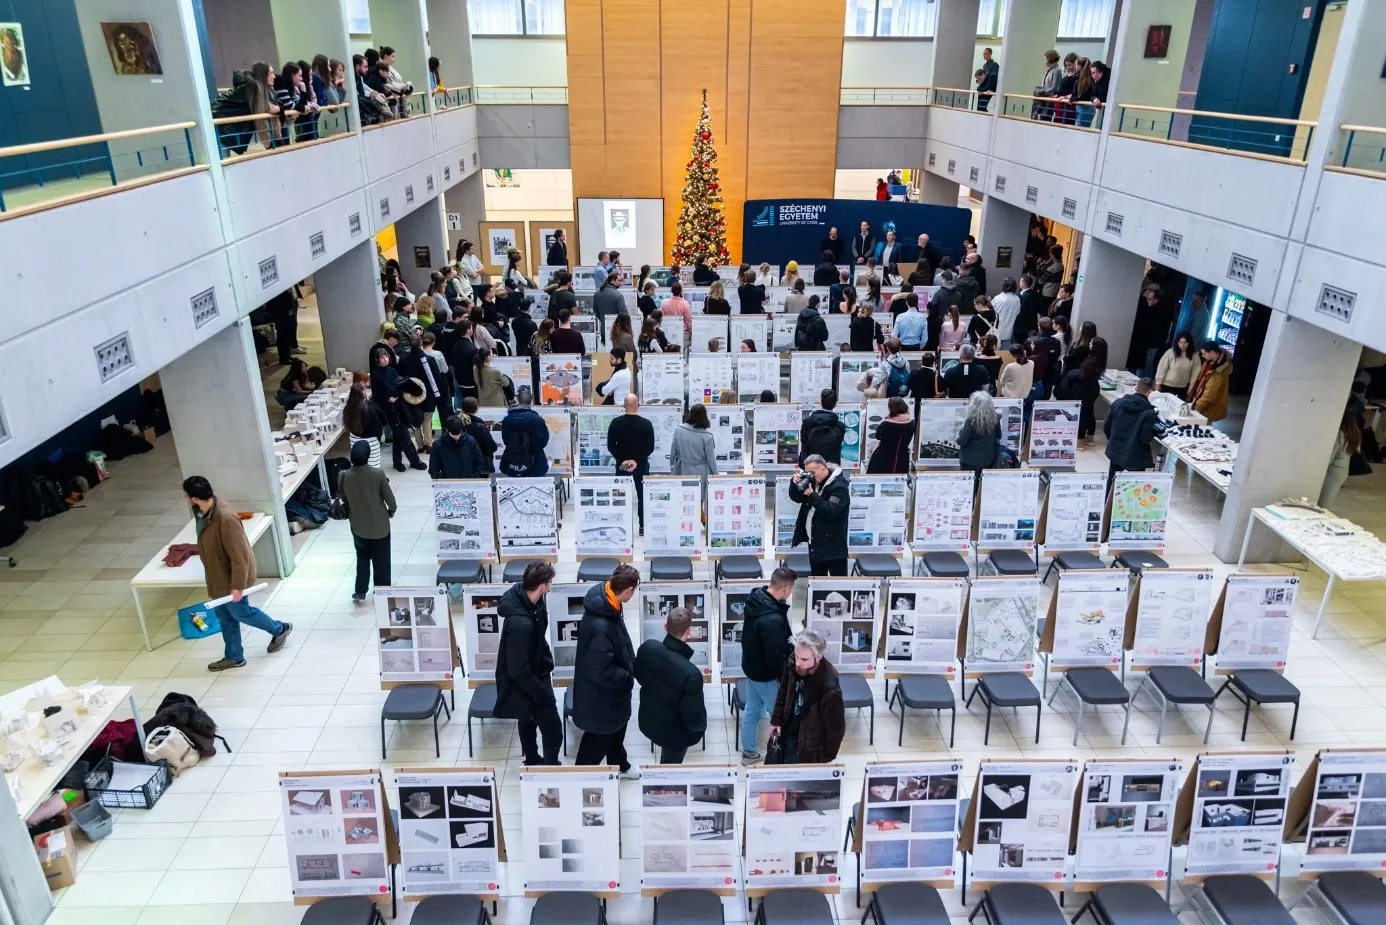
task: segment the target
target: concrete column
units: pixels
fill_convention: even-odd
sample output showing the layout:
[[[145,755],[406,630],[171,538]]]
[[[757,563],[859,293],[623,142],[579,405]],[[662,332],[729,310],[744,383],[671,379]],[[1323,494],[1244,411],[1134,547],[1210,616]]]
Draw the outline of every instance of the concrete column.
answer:
[[[274,65],[277,73],[284,62],[302,60],[311,62],[314,55],[320,53],[344,62],[347,67],[348,86],[351,78],[351,55],[344,7],[339,0],[270,0],[275,42],[278,50]]]
[[[355,371],[368,371],[369,348],[378,339],[381,326],[385,319],[374,241],[367,239],[315,273],[314,280],[328,371],[342,367]]]
[[[933,46],[934,53],[931,86],[958,89],[972,89],[975,85],[973,78],[975,49],[980,0],[940,0]],[[949,204],[956,204],[956,196]]]
[[[1018,281],[1024,264],[1025,247],[1028,236],[1030,213],[991,196],[986,196],[983,201],[978,239],[978,248],[987,271],[987,295],[994,295],[1000,292],[1001,283],[1006,276],[1014,276]],[[997,268],[998,248],[1010,247],[1011,261],[1009,268]]]
[[[921,200],[922,204],[957,207],[960,191],[960,185],[956,182],[926,170],[922,171]]]
[[[278,538],[279,561],[258,561],[260,575],[288,575],[293,569],[293,555],[273,449],[260,370],[248,319],[243,318],[163,368],[160,373],[183,478],[200,474],[208,479],[217,495],[240,510],[254,510],[270,515]]]
[[[1082,321],[1094,321],[1098,334],[1108,342],[1109,367],[1119,368],[1123,366],[1129,350],[1137,305],[1145,272],[1145,259],[1090,235],[1086,235],[1080,263],[1081,270],[1075,298],[1075,313],[1071,320],[1075,330]]]
[[[423,0],[368,0],[372,32],[371,39],[374,47],[390,46],[396,53],[395,68],[405,80],[412,83],[416,92],[428,90],[427,51],[425,32]]]
[[[464,239],[476,242],[480,241],[479,222],[486,218],[484,187],[481,171],[474,171],[460,182],[444,190],[443,197],[445,213],[457,213],[460,219],[459,230],[447,230],[449,253],[455,255],[457,242]],[[478,243],[478,253],[482,246]]]
[[[1009,4],[1004,47],[999,55],[1001,67],[999,78],[999,93],[1033,94],[1035,87],[1041,83],[1045,72],[1043,53],[1055,47],[1059,21],[1061,0],[1027,0]]]
[[[449,88],[468,86],[474,83],[473,68],[473,58],[467,0],[426,0],[429,54],[440,58],[440,71],[445,85]]]
[[[442,197],[436,195],[395,222],[398,252],[402,275],[410,291],[417,296],[427,291],[432,272],[448,261],[448,236],[444,218]]]
[[[1316,503],[1325,477],[1333,445],[1362,349],[1360,344],[1277,311],[1272,314],[1240,442],[1238,456],[1218,528],[1213,554],[1225,562],[1236,563],[1251,510],[1290,497],[1304,497]],[[1281,543],[1267,530],[1257,529],[1247,554],[1247,562],[1284,561]]]

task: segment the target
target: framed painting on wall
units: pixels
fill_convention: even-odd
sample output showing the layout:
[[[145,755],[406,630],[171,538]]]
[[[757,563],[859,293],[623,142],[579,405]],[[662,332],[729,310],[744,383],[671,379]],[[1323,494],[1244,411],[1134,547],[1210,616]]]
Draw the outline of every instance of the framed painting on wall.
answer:
[[[1172,25],[1152,25],[1148,27],[1144,51],[1144,58],[1151,59],[1161,59],[1168,58],[1172,28]]]
[[[102,22],[101,27],[116,75],[161,75],[163,71],[151,27],[148,22]]]
[[[0,23],[0,83],[4,86],[29,86],[30,80],[22,24],[16,22]]]

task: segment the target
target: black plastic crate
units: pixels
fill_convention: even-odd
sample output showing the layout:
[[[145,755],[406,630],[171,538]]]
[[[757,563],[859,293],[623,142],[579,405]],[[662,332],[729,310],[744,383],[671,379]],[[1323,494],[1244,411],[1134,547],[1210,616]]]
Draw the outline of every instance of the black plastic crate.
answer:
[[[150,769],[150,777],[144,784],[134,790],[118,790],[109,788],[115,764],[124,762],[117,762],[107,756],[95,765],[85,778],[85,787],[89,800],[94,799],[107,807],[134,809],[151,809],[172,782],[172,775],[167,762],[163,761],[153,765],[139,765]]]

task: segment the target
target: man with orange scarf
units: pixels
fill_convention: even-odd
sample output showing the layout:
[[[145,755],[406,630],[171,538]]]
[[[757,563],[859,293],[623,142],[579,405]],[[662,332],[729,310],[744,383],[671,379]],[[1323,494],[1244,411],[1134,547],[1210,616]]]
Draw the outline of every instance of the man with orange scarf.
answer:
[[[623,620],[623,605],[632,598],[640,582],[639,572],[629,564],[620,564],[613,572],[610,580],[592,587],[585,595],[575,658],[572,721],[583,733],[576,755],[576,764],[580,766],[609,764],[618,766],[624,779],[638,779],[626,755],[624,740],[632,709],[632,694],[635,683],[635,654],[632,642]]]

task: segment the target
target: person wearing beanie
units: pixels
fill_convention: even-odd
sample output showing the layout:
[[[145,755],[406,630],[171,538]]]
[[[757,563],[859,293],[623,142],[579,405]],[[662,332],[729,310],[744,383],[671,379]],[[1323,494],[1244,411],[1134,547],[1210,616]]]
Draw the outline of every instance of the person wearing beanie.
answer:
[[[796,282],[801,280],[797,261],[791,260],[786,264],[785,273],[781,280],[780,285],[789,288],[793,289]]]
[[[430,455],[429,472],[432,479],[471,479],[483,477],[486,471],[481,451],[475,439],[466,432],[466,424],[458,415],[452,415],[445,422],[446,435],[437,440]]]
[[[356,555],[356,572],[353,601],[364,601],[373,571],[374,587],[391,585],[390,520],[398,506],[388,478],[383,470],[370,465],[370,445],[368,441],[360,441],[352,445],[350,455],[352,467],[340,474],[338,492],[348,506],[349,519]]]

